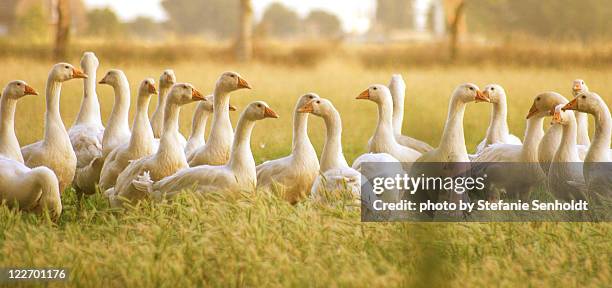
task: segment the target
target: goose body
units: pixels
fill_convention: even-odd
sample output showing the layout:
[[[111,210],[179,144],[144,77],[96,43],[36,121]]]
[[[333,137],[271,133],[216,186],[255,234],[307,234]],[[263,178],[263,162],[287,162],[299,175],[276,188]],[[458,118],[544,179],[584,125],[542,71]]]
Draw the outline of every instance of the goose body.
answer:
[[[71,184],[74,178],[77,161],[76,156],[71,144],[69,136],[62,121],[59,108],[61,88],[63,82],[77,78],[86,78],[87,74],[67,63],[59,63],[53,66],[49,73],[46,88],[46,104],[47,110],[45,114],[45,127],[43,140],[26,146],[22,147],[21,151],[24,158],[24,163],[31,168],[42,166],[46,166],[52,170],[58,178],[60,193]]]
[[[293,120],[293,130],[292,153],[288,156],[278,159],[267,161],[261,164],[256,167],[257,175],[257,188],[266,191],[271,191],[278,187],[284,192],[284,198],[291,203],[295,203],[300,200],[308,196],[313,183],[319,172],[319,164],[316,152],[308,136],[308,114],[301,113],[297,110],[311,100],[321,98],[312,92],[299,97],[294,111]]]
[[[370,153],[387,153],[404,164],[406,170],[409,170],[412,163],[421,156],[421,153],[411,148],[399,144],[394,136],[392,117],[393,115],[393,104],[391,94],[388,88],[383,85],[372,85],[358,96],[357,99],[362,99],[369,100],[377,104],[378,110],[378,123],[374,135],[370,140],[368,147]]]
[[[476,154],[480,153],[486,146],[499,143],[506,144],[522,144],[521,140],[514,135],[510,134],[507,122],[507,108],[506,91],[499,85],[495,84],[491,84],[484,87],[483,94],[489,97],[493,107],[491,114],[489,126],[487,130],[486,137],[481,141],[477,147]]]
[[[237,125],[236,132],[233,143],[230,160],[226,165],[218,166],[203,165],[189,168],[179,171],[175,174],[164,178],[156,182],[152,181],[149,176],[145,174],[135,181],[134,184],[141,191],[149,193],[154,199],[158,199],[162,197],[171,197],[184,190],[191,188],[200,193],[215,192],[233,192],[254,189],[257,181],[255,163],[250,146],[250,137],[256,121],[266,118],[278,118],[277,114],[269,108],[267,104],[261,101],[257,101],[250,104],[243,112]]]
[[[612,133],[612,117],[608,107],[601,97],[597,93],[589,92],[584,92],[579,94],[562,108],[564,110],[573,110],[587,113],[593,115],[595,120],[595,131],[588,151],[584,161],[583,175],[585,180],[589,196],[592,197],[603,197],[608,199],[612,198],[612,167],[610,164],[610,148]]]
[[[338,112],[330,101],[322,98],[318,98],[310,101],[297,110],[301,113],[310,113],[323,118],[326,128],[326,139],[321,156],[320,165],[320,173],[316,178],[312,187],[310,198],[316,201],[331,201],[330,196],[337,195],[337,192],[348,191],[353,199],[359,199],[361,188],[361,174],[349,166],[343,154],[341,141],[342,127],[341,119]]]
[[[251,89],[250,85],[238,74],[234,72],[225,72],[219,78],[216,83],[213,93],[214,109],[210,135],[208,140],[205,145],[195,150],[188,159],[190,167],[202,165],[225,165],[229,159],[231,146],[233,139],[233,130],[229,115],[229,93],[236,90],[244,88]]]
[[[393,126],[394,136],[399,144],[410,148],[420,153],[431,151],[434,147],[424,142],[402,134],[403,121],[404,115],[404,108],[406,84],[400,74],[394,74],[388,86],[393,100]]]
[[[561,141],[550,165],[548,175],[548,184],[549,190],[555,197],[567,201],[574,200],[586,200],[585,194],[586,186],[584,182],[582,161],[580,160],[576,146],[576,141],[577,127],[575,115],[572,111],[560,111],[565,104],[559,104],[553,111],[553,116],[552,125],[560,125],[563,131]]]
[[[53,218],[58,218],[61,213],[62,207],[58,179],[52,170],[46,167],[42,167],[28,168],[23,164],[15,160],[7,158],[3,155],[0,155],[0,202],[5,202],[10,208],[17,204],[19,208],[25,211],[40,212],[48,210]]]
[[[149,78],[142,81],[139,88],[138,93],[137,105],[132,127],[132,134],[129,142],[121,145],[113,150],[105,159],[100,176],[99,186],[101,191],[104,191],[115,185],[118,175],[127,167],[130,162],[152,154],[155,150],[153,133],[148,117],[148,107],[151,95],[156,93],[153,79]]]
[[[38,95],[38,93],[23,81],[17,80],[9,83],[3,90],[0,99],[0,156],[11,159],[23,164],[24,162],[19,143],[15,131],[14,118],[17,101],[22,97],[28,95]]]
[[[177,83],[171,89],[168,96],[167,103],[164,113],[164,129],[159,148],[155,154],[133,161],[120,173],[117,179],[115,187],[106,190],[105,193],[109,199],[110,203],[112,207],[121,207],[125,201],[133,203],[145,198],[146,193],[137,189],[131,182],[141,175],[147,173],[152,181],[156,181],[173,174],[180,170],[188,167],[184,153],[182,149],[177,149],[180,144],[178,127],[180,107],[191,102],[204,99],[203,97],[192,85],[185,83]]]
[[[97,183],[99,178],[102,161],[98,158],[102,157],[102,145],[104,130],[100,114],[100,107],[95,87],[96,83],[96,72],[99,65],[99,61],[93,52],[85,52],[81,60],[81,66],[88,77],[84,81],[83,97],[78,115],[76,120],[72,127],[68,130],[69,137],[77,159],[77,166],[73,186],[78,191],[87,194],[93,194],[95,191],[95,183]]]

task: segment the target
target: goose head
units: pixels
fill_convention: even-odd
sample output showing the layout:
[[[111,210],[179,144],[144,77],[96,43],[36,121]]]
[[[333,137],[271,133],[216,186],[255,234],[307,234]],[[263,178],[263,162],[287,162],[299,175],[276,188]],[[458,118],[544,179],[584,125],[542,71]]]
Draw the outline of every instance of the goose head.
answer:
[[[30,86],[25,82],[20,80],[16,80],[9,83],[8,84],[4,89],[2,95],[7,95],[5,96],[9,98],[15,100],[27,95],[38,95],[38,93]]]
[[[93,69],[95,70],[99,65],[99,61],[98,59],[93,52],[85,52],[82,57],[81,60],[80,64],[82,68],[86,71]]]
[[[214,101],[214,95],[210,94],[206,96],[205,95],[204,99],[199,102],[197,106],[196,110],[202,110],[211,113],[214,111],[213,105]],[[233,105],[229,104],[229,111],[236,111],[237,107]]]
[[[575,110],[595,115],[597,115],[600,110],[600,106],[603,101],[601,97],[596,93],[587,91],[579,94],[562,108],[564,110]]]
[[[490,102],[490,99],[486,95],[482,93],[478,86],[472,83],[465,83],[456,87],[452,95],[452,99],[456,99],[464,103],[468,103],[476,101],[477,102]]]
[[[257,101],[250,103],[244,111],[242,117],[245,117],[245,119],[253,121],[260,120],[267,118],[279,118],[278,114],[270,108],[268,104],[262,101]]]
[[[585,92],[589,91],[589,89],[584,80],[580,79],[574,79],[572,85],[572,93],[574,97],[583,92]]]
[[[372,85],[357,96],[356,99],[360,99],[369,100],[379,104],[385,103],[385,101],[390,102],[392,100],[390,91],[388,87],[384,85],[378,84],[374,84],[376,85]]]
[[[238,73],[234,72],[224,72],[219,78],[216,83],[216,89],[219,89],[224,92],[228,93],[236,90],[245,88],[247,89],[251,89],[251,87],[246,80],[239,75]]]
[[[533,117],[542,117],[549,116],[551,110],[558,105],[567,103],[567,99],[558,93],[554,92],[546,92],[539,94],[535,97],[532,105],[525,119],[529,119]]]
[[[495,103],[493,104],[504,102],[506,98],[506,93],[504,89],[501,85],[495,84],[490,84],[486,86],[485,86],[482,92],[485,96],[489,98],[491,103]]]
[[[301,108],[309,102],[315,99],[319,99],[320,97],[320,96],[314,93],[308,93],[303,95],[299,98],[299,99],[296,106],[297,106],[297,109]]]
[[[318,98],[309,101],[304,105],[298,109],[298,112],[303,113],[310,113],[323,118],[324,115],[328,115],[335,109],[333,105],[329,100],[322,98]]]
[[[552,117],[551,125],[560,125],[565,126],[570,124],[570,122],[575,122],[575,114],[570,111],[564,111],[562,108],[566,105],[564,104],[560,104],[556,106],[549,112]]]
[[[89,76],[81,70],[68,63],[59,63],[54,65],[50,73],[52,78],[57,81],[62,82],[73,79],[82,78],[86,78]]]
[[[176,83],[176,77],[175,72],[171,69],[165,69],[160,76],[159,81],[160,90],[163,89],[167,89],[171,87]]]
[[[114,87],[118,86],[121,82],[121,80],[125,78],[125,75],[123,71],[116,69],[110,69],[105,75],[98,83],[100,84],[104,84],[109,85]]]
[[[198,91],[192,85],[188,83],[177,83],[173,85],[168,95],[168,103],[174,103],[179,105],[179,106],[194,102],[195,101],[199,101],[204,100],[204,96]]]
[[[139,95],[142,95],[148,98],[149,97],[154,94],[157,94],[157,90],[155,87],[155,82],[153,78],[145,78],[141,83],[139,87]]]

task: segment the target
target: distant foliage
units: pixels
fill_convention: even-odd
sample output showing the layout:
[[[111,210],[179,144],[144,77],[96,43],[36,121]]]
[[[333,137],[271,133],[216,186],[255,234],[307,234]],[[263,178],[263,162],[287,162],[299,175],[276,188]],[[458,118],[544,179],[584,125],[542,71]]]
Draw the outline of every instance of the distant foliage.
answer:
[[[140,16],[130,22],[126,23],[127,31],[133,36],[143,39],[155,39],[161,37],[163,33],[162,24],[155,22],[152,18]]]
[[[468,25],[473,32],[482,32],[489,35],[507,35],[513,33],[523,34],[550,39],[575,40],[591,40],[603,38],[612,39],[612,6],[609,1],[603,0],[542,0],[538,1],[524,0],[468,0],[466,12]]]
[[[104,8],[100,9],[95,9],[91,10],[87,13],[87,17],[88,27],[86,31],[88,36],[116,37],[120,35],[124,32],[124,28],[122,24],[117,16],[114,11],[109,8]]]
[[[29,39],[28,41],[37,42],[42,42],[46,41],[49,31],[48,27],[47,16],[44,12],[42,5],[32,5],[26,12],[19,16],[16,20],[16,24],[14,28],[14,31],[20,38]]]
[[[300,26],[300,19],[296,12],[280,3],[273,3],[267,7],[259,24],[261,27],[260,29],[265,31],[266,35],[284,38],[286,37],[293,36],[299,32]]]
[[[235,37],[234,36],[238,30],[239,0],[163,0],[162,5],[169,17],[170,23],[177,32],[184,34],[209,34],[222,39]]]
[[[311,29],[316,30],[315,33],[321,35],[321,36],[332,37],[340,35],[342,31],[341,28],[341,22],[335,14],[322,10],[312,10],[309,14],[304,21],[306,26]]]
[[[414,23],[413,18],[414,18],[413,11],[413,1],[407,0],[377,0],[376,11],[375,15],[377,24],[379,24],[384,30],[403,29],[412,28]]]

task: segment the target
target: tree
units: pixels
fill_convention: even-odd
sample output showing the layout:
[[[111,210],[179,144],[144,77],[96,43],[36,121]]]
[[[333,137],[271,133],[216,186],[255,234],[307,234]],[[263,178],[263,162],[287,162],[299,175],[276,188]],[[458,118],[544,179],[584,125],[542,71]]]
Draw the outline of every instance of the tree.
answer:
[[[252,46],[252,39],[253,29],[252,25],[253,21],[252,18],[253,12],[252,5],[250,0],[240,0],[240,27],[236,43],[236,56],[238,60],[243,61],[247,61],[251,60],[253,47]]]
[[[21,37],[29,39],[34,42],[39,41],[51,40],[47,38],[48,32],[48,26],[47,15],[45,15],[42,5],[35,5],[30,7],[26,12],[18,16],[14,25],[14,32]]]
[[[341,28],[341,23],[336,15],[322,10],[312,10],[306,18],[305,21],[306,26],[316,31],[317,35],[323,36],[332,37],[340,35],[342,33]]]
[[[87,29],[87,34],[92,36],[105,37],[115,37],[121,34],[123,30],[123,26],[115,12],[109,8],[104,8],[100,9],[96,9],[90,10],[87,14],[87,20],[88,24]]]
[[[56,61],[61,61],[65,59],[69,42],[70,32],[70,24],[71,20],[70,9],[70,0],[57,0],[55,8],[57,15],[56,32],[54,52],[54,57]]]
[[[298,32],[300,24],[300,19],[297,14],[297,13],[280,3],[273,3],[267,7],[263,14],[262,19],[259,25],[262,25],[264,31],[273,36],[282,38],[294,35]]]
[[[233,37],[238,32],[239,22],[234,19],[238,19],[240,11],[239,0],[163,0],[162,5],[169,17],[169,22],[177,32],[185,34],[198,34],[207,33],[222,39]]]
[[[450,39],[449,43],[450,55],[451,60],[455,60],[457,56],[458,50],[458,44],[459,34],[465,30],[464,10],[465,4],[465,0],[446,0],[445,3],[447,14],[447,19],[448,27],[450,31]]]

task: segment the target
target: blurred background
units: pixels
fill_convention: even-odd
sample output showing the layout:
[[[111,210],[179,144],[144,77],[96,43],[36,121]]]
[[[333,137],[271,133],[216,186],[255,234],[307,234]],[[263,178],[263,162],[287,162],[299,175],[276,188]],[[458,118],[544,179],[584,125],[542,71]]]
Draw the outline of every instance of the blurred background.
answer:
[[[149,0],[133,1],[111,0],[0,0],[0,57],[15,57],[24,56],[42,59],[68,60],[78,57],[83,50],[93,50],[105,58],[118,61],[145,60],[169,62],[199,58],[215,61],[257,61],[291,65],[314,65],[331,56],[343,56],[367,65],[382,66],[499,63],[521,65],[554,66],[572,65],[605,66],[612,64],[612,7],[607,0],[360,0],[353,1],[237,0]]]

